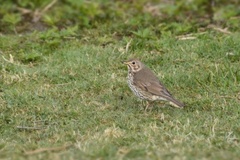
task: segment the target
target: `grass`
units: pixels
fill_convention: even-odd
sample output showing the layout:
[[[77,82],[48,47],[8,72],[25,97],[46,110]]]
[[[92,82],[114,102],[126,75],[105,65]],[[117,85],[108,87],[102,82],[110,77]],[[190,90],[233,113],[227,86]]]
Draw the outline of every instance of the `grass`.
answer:
[[[36,42],[30,43],[33,34],[26,38],[29,45],[20,52],[36,53],[35,59],[29,59],[24,55],[14,54],[19,51],[17,45],[23,37],[13,36],[4,37],[1,41],[13,41],[13,46],[8,46],[1,58],[1,111],[0,116],[1,130],[1,157],[5,159],[100,159],[208,159],[237,159],[239,155],[239,137],[240,133],[239,118],[239,83],[240,79],[239,64],[239,52],[240,46],[239,33],[228,35],[212,31],[201,34],[196,34],[194,40],[179,40],[171,36],[164,36],[156,42],[162,50],[136,49],[132,51],[131,46],[137,45],[134,38],[127,54],[124,49],[126,42],[121,40],[105,46],[80,43],[78,39],[58,42],[62,44],[49,54],[40,52],[45,48],[35,48]],[[187,107],[183,110],[170,107],[166,104],[155,103],[152,111],[144,112],[142,104],[129,90],[126,82],[127,68],[120,62],[134,56],[143,60],[158,76],[177,98],[186,103]]]
[[[86,16],[78,23],[86,22],[87,27],[81,28],[81,25],[74,25],[59,29],[54,25],[54,20],[59,23],[66,8],[70,10],[69,6],[61,7],[61,3],[48,12],[55,12],[59,19],[52,15],[43,14],[44,20],[54,26],[41,31],[19,33],[18,27],[13,24],[20,24],[15,14],[5,16],[5,20],[14,29],[15,35],[7,34],[9,30],[0,35],[0,155],[1,159],[124,159],[227,159],[240,159],[240,125],[239,121],[240,107],[240,62],[240,34],[238,26],[239,17],[231,18],[218,26],[206,26],[196,22],[196,26],[191,23],[185,22],[159,21],[148,14],[141,15],[133,9],[128,12],[124,13],[124,8],[135,8],[127,3],[118,2],[103,13],[100,3],[92,3],[92,8],[96,7],[93,13],[85,8],[86,4],[79,4],[78,8],[84,10],[86,15],[92,15],[93,21]],[[127,67],[121,62],[133,57],[141,59],[147,66],[151,68],[175,97],[186,104],[185,109],[178,109],[162,103],[154,102],[152,111],[145,112],[142,104],[131,92],[126,83]],[[142,4],[146,1],[141,1],[141,4],[134,2],[134,6],[141,12]],[[219,18],[223,17],[222,8],[215,14]],[[104,24],[100,24],[101,16],[105,17]],[[74,15],[79,13],[75,10],[68,13]],[[69,1],[74,7],[77,1]],[[223,30],[225,24],[230,30]],[[118,5],[121,9],[113,12]],[[0,26],[8,25],[1,21]],[[181,5],[174,13],[181,10]],[[115,17],[114,22],[108,20]],[[179,15],[183,20],[185,15]],[[234,11],[233,16],[238,16]],[[73,15],[71,19],[76,20]],[[123,18],[127,17],[128,21]]]

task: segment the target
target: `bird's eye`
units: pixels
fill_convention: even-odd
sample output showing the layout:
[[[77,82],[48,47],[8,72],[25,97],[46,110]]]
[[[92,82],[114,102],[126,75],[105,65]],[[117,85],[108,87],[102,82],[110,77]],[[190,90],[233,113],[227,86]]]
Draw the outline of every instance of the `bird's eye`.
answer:
[[[133,60],[132,64],[134,65],[135,63]]]

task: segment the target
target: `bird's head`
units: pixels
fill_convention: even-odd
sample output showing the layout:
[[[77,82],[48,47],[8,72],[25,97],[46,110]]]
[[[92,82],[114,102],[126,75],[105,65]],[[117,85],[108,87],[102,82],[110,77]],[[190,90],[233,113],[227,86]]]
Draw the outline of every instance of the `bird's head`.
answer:
[[[142,69],[143,65],[144,64],[140,63],[142,62],[136,59],[131,59],[129,60],[124,62],[124,65],[125,63],[128,67],[128,70],[133,72],[137,72]]]

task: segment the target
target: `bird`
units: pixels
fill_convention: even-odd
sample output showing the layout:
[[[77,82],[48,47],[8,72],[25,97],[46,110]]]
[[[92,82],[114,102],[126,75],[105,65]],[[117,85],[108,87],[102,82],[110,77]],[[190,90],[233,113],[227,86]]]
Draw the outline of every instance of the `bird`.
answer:
[[[127,65],[128,69],[127,82],[129,87],[136,96],[143,100],[147,100],[147,105],[145,109],[145,111],[147,110],[151,102],[156,101],[166,101],[170,103],[170,105],[178,108],[182,108],[186,105],[181,102],[173,97],[172,95],[166,88],[159,80],[155,74],[146,66],[139,60],[134,58],[123,62],[123,63]]]

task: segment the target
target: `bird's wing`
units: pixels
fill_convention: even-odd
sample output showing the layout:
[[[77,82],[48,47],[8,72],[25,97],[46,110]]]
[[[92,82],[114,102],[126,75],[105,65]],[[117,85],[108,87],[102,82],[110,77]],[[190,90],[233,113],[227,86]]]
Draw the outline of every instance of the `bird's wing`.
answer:
[[[150,69],[146,67],[147,68],[145,68],[134,75],[134,80],[135,86],[137,86],[143,90],[148,92],[154,95],[160,96],[164,98],[169,99],[171,97],[172,97],[170,93],[165,87],[158,79],[155,75]]]
[[[135,85],[142,89],[143,90],[148,92],[154,95],[165,97],[172,97],[172,95],[170,93],[160,82],[152,81],[145,82],[141,81],[135,81]]]
[[[160,97],[171,102],[174,102],[171,104],[175,107],[180,107],[180,108],[184,107],[184,104],[174,98],[166,88],[159,82],[160,83],[156,82],[148,82],[136,81],[135,84],[136,82],[135,86],[137,83],[137,86],[143,90],[152,94]]]

